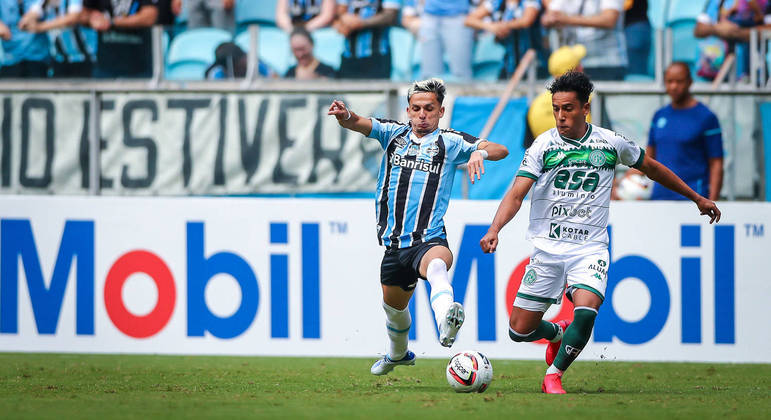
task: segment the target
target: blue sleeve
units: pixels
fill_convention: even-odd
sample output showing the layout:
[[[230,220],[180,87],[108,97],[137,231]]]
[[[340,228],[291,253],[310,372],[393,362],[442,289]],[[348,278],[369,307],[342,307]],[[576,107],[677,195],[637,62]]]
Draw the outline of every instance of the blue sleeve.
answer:
[[[375,118],[370,118],[372,125],[372,129],[370,133],[367,137],[378,140],[383,148],[385,149],[390,141],[399,130],[404,128],[404,125],[395,121]]]
[[[702,136],[703,136],[708,158],[718,158],[723,157],[722,131],[718,119],[711,111],[705,123],[704,130]]]

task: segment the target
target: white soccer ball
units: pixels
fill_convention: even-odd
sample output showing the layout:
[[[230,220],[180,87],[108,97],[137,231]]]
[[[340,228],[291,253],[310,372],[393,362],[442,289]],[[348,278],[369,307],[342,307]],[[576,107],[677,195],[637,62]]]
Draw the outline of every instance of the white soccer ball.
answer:
[[[481,353],[474,351],[464,351],[453,356],[448,363],[446,370],[447,381],[454,391],[467,393],[474,392],[480,393],[485,391],[491,382],[493,377],[493,371],[492,366],[488,358]]]
[[[619,184],[616,192],[619,198],[623,200],[646,200],[650,198],[652,191],[652,181],[644,175],[636,174],[632,174],[623,178]]]

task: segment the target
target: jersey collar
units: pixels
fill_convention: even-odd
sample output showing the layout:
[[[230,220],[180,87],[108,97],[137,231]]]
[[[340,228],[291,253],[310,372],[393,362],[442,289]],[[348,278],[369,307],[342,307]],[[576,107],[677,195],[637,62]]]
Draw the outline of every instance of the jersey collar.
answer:
[[[592,124],[588,123],[586,123],[587,125],[587,129],[585,134],[580,139],[576,140],[565,137],[560,134],[561,139],[569,144],[573,145],[577,147],[580,147],[585,140],[588,139],[592,132]]]
[[[433,141],[437,136],[440,130],[438,127],[436,130],[431,133],[419,138],[415,135],[414,131],[410,130],[409,138],[412,143],[420,145],[428,141]]]

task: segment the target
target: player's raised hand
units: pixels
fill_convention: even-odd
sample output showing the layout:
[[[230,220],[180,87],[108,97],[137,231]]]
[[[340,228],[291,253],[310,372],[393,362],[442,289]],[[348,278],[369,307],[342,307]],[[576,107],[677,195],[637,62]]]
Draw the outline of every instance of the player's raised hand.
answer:
[[[498,241],[498,235],[496,232],[488,231],[485,235],[480,241],[480,245],[484,253],[494,253],[497,247]]]
[[[334,100],[330,107],[328,111],[328,115],[332,115],[336,117],[339,122],[344,121],[350,118],[351,114],[344,103],[339,100]]]
[[[471,154],[467,167],[468,175],[472,184],[475,182],[475,175],[477,180],[481,180],[481,175],[484,174],[484,157],[480,152],[476,151]]]
[[[706,198],[703,197],[696,202],[696,203],[701,215],[707,215],[710,219],[710,224],[719,222],[721,215],[721,213],[716,205],[716,203]]]

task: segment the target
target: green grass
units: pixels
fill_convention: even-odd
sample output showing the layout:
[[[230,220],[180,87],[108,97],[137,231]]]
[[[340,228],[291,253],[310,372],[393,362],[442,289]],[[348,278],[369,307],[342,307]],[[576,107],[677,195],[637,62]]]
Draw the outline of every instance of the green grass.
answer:
[[[297,358],[26,354],[0,354],[0,415],[3,419],[18,418],[133,418],[146,420],[152,418],[256,417],[263,418],[432,418],[468,416],[487,418],[660,418],[771,418],[771,365],[592,362],[576,362],[563,381],[569,395],[559,396],[540,394],[540,383],[546,366],[541,362],[492,360],[495,374],[491,388],[483,394],[454,394],[447,385],[444,374],[445,361],[420,359],[415,367],[399,367],[387,377],[373,377],[368,372],[373,359],[325,359]]]

